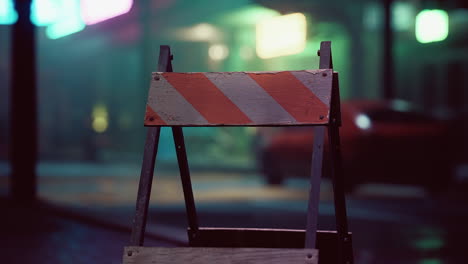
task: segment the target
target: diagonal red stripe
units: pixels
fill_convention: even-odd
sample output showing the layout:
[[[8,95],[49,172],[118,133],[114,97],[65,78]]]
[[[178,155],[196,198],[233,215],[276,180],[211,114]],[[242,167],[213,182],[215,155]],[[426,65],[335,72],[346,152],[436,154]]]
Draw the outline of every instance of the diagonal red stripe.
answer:
[[[146,126],[150,126],[167,125],[165,121],[161,119],[161,117],[148,105],[147,104],[146,109],[144,125]]]
[[[254,80],[288,112],[299,122],[307,123],[311,122],[316,123],[325,123],[328,119],[328,107],[311,91],[304,85],[293,75],[289,72],[277,72],[279,73],[265,74],[248,73],[250,77]]]
[[[210,124],[247,124],[253,122],[228,98],[202,73],[162,73],[163,77],[199,112]]]

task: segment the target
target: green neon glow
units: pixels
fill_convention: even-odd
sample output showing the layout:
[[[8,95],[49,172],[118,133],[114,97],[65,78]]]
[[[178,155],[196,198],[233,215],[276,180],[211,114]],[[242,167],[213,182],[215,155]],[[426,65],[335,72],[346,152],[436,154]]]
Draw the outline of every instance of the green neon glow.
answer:
[[[60,0],[50,1],[52,0],[33,0],[31,8],[31,21],[37,26],[46,26],[56,21],[59,15],[61,4],[64,2]]]
[[[18,16],[16,10],[14,9],[13,0],[0,0],[0,25],[10,25],[16,23]]]
[[[85,24],[82,19],[80,13],[80,2],[77,0],[62,0],[60,7],[60,14],[57,18],[56,22],[49,25],[46,29],[46,35],[51,39],[55,39],[63,37],[80,31],[85,28]]]
[[[434,9],[435,10],[423,10],[416,16],[416,20],[415,29],[416,39],[421,43],[426,43],[442,41],[446,39],[448,35],[449,31],[449,17],[446,11]]]
[[[413,244],[414,247],[423,250],[430,250],[439,249],[443,247],[444,243],[444,241],[437,237],[428,237],[415,241]]]
[[[271,9],[258,5],[248,5],[248,6],[234,10],[226,14],[223,14],[219,19],[220,22],[224,24],[239,25],[253,25],[264,19],[270,18],[275,16],[279,16],[280,14],[278,11]]]
[[[414,4],[406,2],[398,1],[393,4],[392,9],[392,26],[395,30],[400,31],[405,31],[411,29],[414,24],[414,14],[415,14],[413,5]]]
[[[421,264],[442,264],[442,261],[439,259],[423,259],[418,263]]]

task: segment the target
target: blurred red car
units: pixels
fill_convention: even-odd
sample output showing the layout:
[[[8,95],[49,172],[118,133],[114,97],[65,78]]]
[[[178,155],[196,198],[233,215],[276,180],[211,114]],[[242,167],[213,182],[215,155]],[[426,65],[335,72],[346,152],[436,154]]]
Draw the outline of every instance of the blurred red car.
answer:
[[[425,187],[431,192],[439,192],[447,186],[450,180],[452,167],[451,146],[446,142],[450,140],[450,123],[410,109],[409,104],[402,101],[384,101],[358,100],[342,102],[342,126],[340,130],[343,163],[346,190],[351,191],[357,184],[369,182],[378,183],[378,182],[421,185]],[[313,129],[309,127],[293,127],[281,129],[268,137],[263,136],[263,142],[258,153],[261,170],[270,184],[281,184],[286,177],[293,176],[310,176],[313,139]],[[324,158],[324,176],[330,175],[329,166],[328,138],[326,138]],[[264,134],[260,131],[260,137]]]

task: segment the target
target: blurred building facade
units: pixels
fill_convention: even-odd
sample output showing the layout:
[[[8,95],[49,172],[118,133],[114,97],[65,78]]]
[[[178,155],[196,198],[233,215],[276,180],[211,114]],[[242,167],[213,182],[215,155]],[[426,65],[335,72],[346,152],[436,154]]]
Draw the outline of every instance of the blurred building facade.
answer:
[[[144,143],[143,119],[150,73],[156,70],[159,45],[170,45],[174,55],[174,70],[182,72],[295,70],[319,67],[316,52],[322,40],[332,40],[335,69],[340,72],[341,95],[343,99],[358,98],[382,98],[382,93],[383,5],[381,1],[362,0],[359,5],[352,1],[251,1],[247,0],[231,1],[146,0],[142,1],[119,1],[132,3],[128,12],[99,23],[94,21],[72,34],[51,39],[49,26],[37,28],[37,49],[39,96],[39,135],[41,160],[54,160],[127,162],[140,162]],[[424,110],[445,118],[466,117],[468,108],[468,7],[462,1],[393,1],[392,19],[395,97],[412,103]],[[201,165],[211,163],[237,167],[251,167],[254,158],[255,132],[253,128],[187,128],[186,133],[190,161]],[[300,51],[290,55],[261,58],[258,49],[258,25],[272,18],[289,13],[301,13],[306,17],[305,40]],[[8,158],[8,121],[10,26],[0,24],[0,161]],[[448,15],[448,35],[441,41],[422,43],[416,37],[418,14],[425,9],[445,10]],[[175,162],[171,132],[163,128],[159,158],[171,164]],[[275,34],[284,35],[291,29],[279,29]],[[76,9],[83,16],[84,0]]]

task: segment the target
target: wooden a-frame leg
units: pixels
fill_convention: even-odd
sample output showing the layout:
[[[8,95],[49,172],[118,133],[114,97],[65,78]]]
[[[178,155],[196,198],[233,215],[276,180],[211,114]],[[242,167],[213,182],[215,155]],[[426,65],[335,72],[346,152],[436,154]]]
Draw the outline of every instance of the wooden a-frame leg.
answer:
[[[325,127],[319,126],[314,128],[313,132],[314,134],[312,161],[309,196],[307,214],[305,248],[316,248],[316,235],[318,223],[318,215],[320,196],[320,185],[322,173],[323,157],[323,151],[325,131]],[[320,69],[333,69],[331,55],[331,42],[329,41],[321,42],[320,50],[318,52],[320,57],[319,66]]]
[[[182,184],[184,196],[187,215],[188,220],[188,224],[191,231],[189,234],[196,235],[198,230],[198,222],[195,204],[192,187],[189,168],[187,158],[186,151],[183,134],[182,127],[172,127],[173,134],[178,162]],[[191,241],[191,238],[188,240]]]
[[[132,228],[132,231],[130,243],[131,246],[142,246],[144,241],[144,236],[146,224],[149,202],[152,184],[153,175],[159,140],[161,127],[148,127],[146,141],[144,151],[143,162],[141,172],[136,205],[136,210]],[[158,62],[158,71],[162,72],[167,71],[172,72],[172,62],[171,64],[172,57],[170,47],[166,45],[161,45]]]
[[[141,172],[139,185],[136,206],[136,210],[132,228],[132,231],[130,243],[131,246],[142,246],[144,241],[144,236],[148,211],[149,202],[151,191],[155,162],[160,134],[160,127],[152,127],[148,128],[144,152],[143,162]]]
[[[332,98],[331,102],[332,106],[331,121],[328,127],[328,135],[331,165],[331,172],[334,197],[334,204],[336,220],[336,225],[338,237],[338,263],[342,263],[353,264],[353,255],[352,251],[351,238],[348,234],[348,228],[346,206],[343,169],[342,164],[341,144],[340,141],[339,128],[341,124],[341,115],[339,89],[338,74],[334,72],[333,79]],[[347,247],[346,244],[350,244]]]
[[[339,127],[335,125],[331,125],[328,130],[331,160],[332,177],[333,187],[336,222],[338,237],[338,255],[339,263],[353,263],[353,257],[346,253],[345,255],[345,244],[349,242],[347,218],[344,185],[343,173],[341,155],[339,131]]]
[[[322,173],[323,155],[324,138],[325,132],[325,127],[322,126],[318,127],[314,127],[314,138],[312,160],[309,197],[308,203],[307,216],[306,233],[305,248],[316,248],[316,235],[318,223],[318,215],[320,196],[320,185]]]

